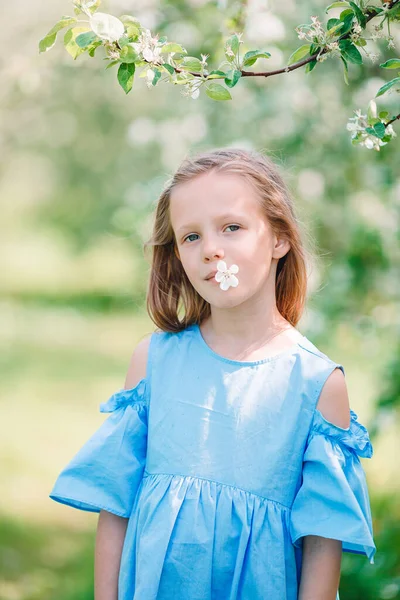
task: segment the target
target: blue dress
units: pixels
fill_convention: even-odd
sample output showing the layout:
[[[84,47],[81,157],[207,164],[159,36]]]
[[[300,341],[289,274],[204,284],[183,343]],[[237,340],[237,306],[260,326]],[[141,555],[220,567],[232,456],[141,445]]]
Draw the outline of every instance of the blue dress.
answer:
[[[156,331],[151,336],[146,375],[134,388],[118,391],[99,408],[110,415],[58,476],[50,495],[52,499],[79,509],[96,512],[102,509],[128,519],[119,573],[118,600],[297,600],[302,557],[302,537],[310,534],[341,540],[343,551],[364,554],[372,564],[375,550],[367,485],[360,459],[372,457],[372,448],[367,431],[352,410],[350,428],[344,429],[328,422],[315,407],[326,379],[336,367],[345,370],[321,352],[305,337],[279,354],[261,360],[244,362],[228,359],[214,352],[205,342],[198,325],[194,324],[179,333]]]

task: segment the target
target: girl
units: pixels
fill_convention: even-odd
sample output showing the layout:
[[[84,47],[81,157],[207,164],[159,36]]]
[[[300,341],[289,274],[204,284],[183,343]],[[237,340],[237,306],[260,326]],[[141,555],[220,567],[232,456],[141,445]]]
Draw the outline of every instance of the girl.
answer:
[[[133,353],[124,386],[99,408],[109,416],[60,474],[50,495],[52,499],[86,511],[99,512],[95,557],[95,598],[104,600],[336,600],[342,551],[364,554],[372,564],[375,551],[367,486],[360,458],[373,456],[368,432],[349,407],[343,366],[334,362],[296,329],[306,298],[306,258],[291,198],[275,164],[260,153],[223,148],[185,160],[159,197],[152,239],[153,257],[147,301],[148,312],[158,329],[139,343]]]

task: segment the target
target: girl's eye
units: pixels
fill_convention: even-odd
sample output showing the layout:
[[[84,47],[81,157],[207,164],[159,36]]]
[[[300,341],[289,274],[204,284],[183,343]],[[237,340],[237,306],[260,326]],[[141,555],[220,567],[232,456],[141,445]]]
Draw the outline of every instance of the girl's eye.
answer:
[[[198,235],[196,234],[191,234],[187,236],[184,240],[184,242],[188,240],[190,237]]]
[[[193,237],[191,236],[196,236],[199,234],[190,234],[183,240],[184,242],[188,241],[190,242],[189,238]],[[229,225],[225,228],[228,229],[230,227],[235,227],[238,228],[234,231],[237,231],[237,229],[240,229],[240,226],[232,224],[233,225]]]

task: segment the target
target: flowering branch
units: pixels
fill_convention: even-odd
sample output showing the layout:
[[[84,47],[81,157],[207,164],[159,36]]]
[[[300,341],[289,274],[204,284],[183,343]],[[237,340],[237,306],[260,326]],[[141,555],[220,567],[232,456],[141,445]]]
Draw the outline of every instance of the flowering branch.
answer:
[[[257,72],[246,70],[260,59],[268,59],[272,54],[262,50],[251,50],[242,55],[240,51],[243,33],[235,33],[226,39],[224,46],[225,60],[214,70],[208,71],[207,55],[201,54],[201,59],[187,55],[186,49],[178,43],[168,41],[166,37],[153,36],[150,30],[142,27],[137,19],[129,15],[124,15],[119,18],[97,11],[102,0],[73,0],[75,17],[63,17],[39,43],[39,51],[44,52],[54,46],[58,32],[68,27],[64,37],[64,46],[74,60],[85,51],[93,58],[98,47],[104,46],[108,68],[118,65],[118,80],[125,93],[131,92],[137,68],[144,67],[137,77],[144,78],[149,89],[156,86],[159,80],[182,86],[182,94],[197,99],[203,86],[207,95],[214,100],[223,101],[232,99],[229,89],[234,87],[242,77],[270,77],[305,67],[306,74],[329,57],[339,57],[343,64],[345,84],[348,84],[348,63],[362,64],[363,60],[360,50],[373,61],[379,57],[366,51],[367,39],[376,40],[383,37],[387,40],[389,49],[394,48],[394,39],[390,32],[390,22],[400,22],[400,0],[391,0],[379,6],[367,6],[368,0],[334,2],[326,8],[326,13],[335,8],[341,8],[339,18],[329,18],[325,28],[316,15],[311,17],[311,23],[300,25],[294,29],[305,43],[292,53],[286,66],[280,69]],[[355,117],[350,118],[347,127],[351,134],[352,143],[378,150],[396,136],[392,124],[399,119],[400,115],[390,117],[388,112],[384,111],[377,114],[376,103],[371,99],[367,115],[362,115],[361,110],[355,111]],[[400,75],[388,82],[378,90],[376,97],[395,91],[400,91]],[[379,66],[386,69],[400,69],[400,58],[392,58]],[[379,24],[375,25],[370,39],[364,36],[367,24],[374,18],[382,18]],[[388,33],[386,37],[383,28],[386,22]],[[88,18],[78,20],[79,14]],[[223,81],[224,85],[213,80]]]

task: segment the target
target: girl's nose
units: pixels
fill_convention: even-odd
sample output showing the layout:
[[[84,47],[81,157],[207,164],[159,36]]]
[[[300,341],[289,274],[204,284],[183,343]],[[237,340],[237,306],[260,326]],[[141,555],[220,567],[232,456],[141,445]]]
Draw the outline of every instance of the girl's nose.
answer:
[[[206,262],[217,259],[217,260],[221,260],[224,256],[224,250],[214,244],[210,243],[206,244],[208,245],[204,245],[203,250],[203,255],[204,259]]]

